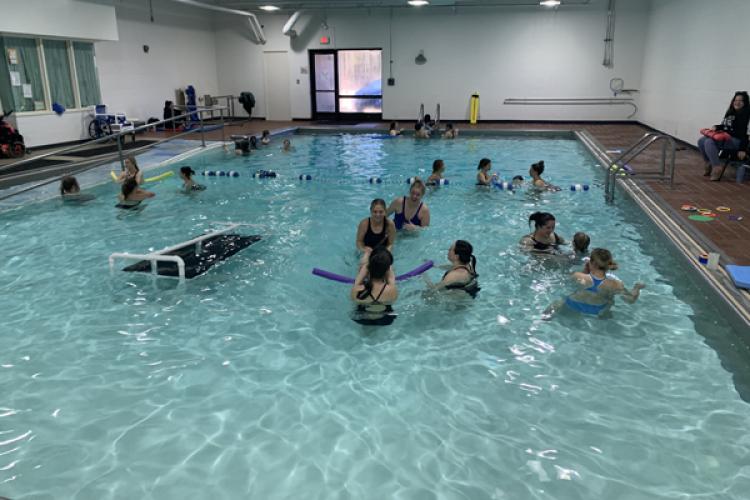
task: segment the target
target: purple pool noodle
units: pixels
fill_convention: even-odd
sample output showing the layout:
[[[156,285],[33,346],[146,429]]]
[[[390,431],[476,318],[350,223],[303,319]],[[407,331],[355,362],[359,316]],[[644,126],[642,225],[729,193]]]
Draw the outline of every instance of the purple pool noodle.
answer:
[[[397,281],[402,281],[416,276],[426,271],[434,266],[434,262],[432,260],[428,260],[413,270],[398,276],[396,278]]]
[[[353,284],[355,279],[341,275],[317,268],[313,268],[313,274],[327,279],[344,283]]]
[[[313,268],[312,274],[331,280],[351,284],[355,283],[353,278],[352,278],[341,275],[317,268]],[[426,271],[434,266],[434,261],[428,260],[413,270],[396,277],[396,281],[402,281],[416,276]]]

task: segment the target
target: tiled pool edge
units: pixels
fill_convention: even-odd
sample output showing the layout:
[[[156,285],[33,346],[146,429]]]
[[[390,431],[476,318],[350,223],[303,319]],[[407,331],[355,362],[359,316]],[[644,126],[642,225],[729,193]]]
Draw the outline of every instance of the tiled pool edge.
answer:
[[[664,207],[652,192],[648,192],[632,179],[617,177],[616,181],[618,186],[634,201],[677,250],[683,258],[722,300],[739,321],[750,332],[750,293],[735,287],[730,277],[722,266],[713,271],[698,263],[697,256],[708,251],[693,235],[686,231]],[[585,148],[605,167],[610,164],[611,160],[604,150],[592,136],[587,131],[575,131],[574,134]]]

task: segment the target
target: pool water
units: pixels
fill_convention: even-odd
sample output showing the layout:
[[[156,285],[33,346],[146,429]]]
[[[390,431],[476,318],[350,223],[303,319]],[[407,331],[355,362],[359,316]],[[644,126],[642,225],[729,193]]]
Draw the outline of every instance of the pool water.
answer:
[[[635,207],[621,196],[614,207],[603,204],[601,171],[576,140],[524,137],[418,141],[365,135],[291,136],[297,151],[283,154],[276,143],[246,158],[218,149],[184,162],[197,170],[237,170],[240,178],[198,177],[209,189],[191,196],[179,194],[177,177],[146,185],[158,194],[141,213],[119,214],[114,208],[116,188],[111,182],[90,190],[99,198],[80,207],[54,200],[0,213],[0,283],[4,298],[0,355],[0,494],[15,499],[181,499],[209,495],[215,499],[566,499],[745,498],[750,486],[748,425],[750,409],[732,382],[737,378],[700,330],[722,331],[734,346],[736,332],[709,306],[696,311],[704,293],[685,276],[686,268]],[[441,265],[453,240],[466,239],[474,245],[481,290],[477,298],[427,295],[420,277],[402,283],[393,326],[365,327],[350,321],[349,286],[311,275],[313,266],[353,277],[356,273],[355,232],[373,197],[389,200],[406,193],[408,176],[428,176],[435,158],[444,158],[450,185],[427,192],[433,226],[417,235],[399,238],[394,249],[397,275],[431,258]],[[543,322],[542,311],[572,290],[568,275],[578,264],[534,258],[520,252],[516,242],[529,231],[528,215],[535,210],[554,212],[561,236],[585,229],[595,246],[610,248],[620,265],[617,274],[628,286],[642,280],[647,286],[636,305],[618,301],[607,319],[565,313]],[[117,271],[111,276],[106,259],[111,253],[155,251],[201,234],[220,220],[249,223],[242,231],[264,239],[188,282]],[[542,158],[547,164],[546,179],[566,189],[556,193],[510,192],[475,186],[476,164],[484,156],[506,181]],[[251,178],[260,169],[277,171],[276,179]],[[572,183],[590,184],[589,192],[569,192]],[[443,271],[434,268],[426,274],[436,282]],[[298,181],[299,174],[311,174],[313,181]]]

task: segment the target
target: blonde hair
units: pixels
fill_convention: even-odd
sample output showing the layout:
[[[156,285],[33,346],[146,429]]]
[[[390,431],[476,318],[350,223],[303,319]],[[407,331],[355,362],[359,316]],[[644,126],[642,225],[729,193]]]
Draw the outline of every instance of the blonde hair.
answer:
[[[424,182],[418,177],[415,177],[415,178],[412,184],[411,183],[410,191],[416,187],[418,187],[421,191],[423,196],[425,194],[426,190],[426,186]]]
[[[618,269],[617,263],[613,259],[611,252],[608,250],[600,248],[596,248],[591,251],[590,258],[590,262],[594,263],[596,267],[605,271],[614,270]]]

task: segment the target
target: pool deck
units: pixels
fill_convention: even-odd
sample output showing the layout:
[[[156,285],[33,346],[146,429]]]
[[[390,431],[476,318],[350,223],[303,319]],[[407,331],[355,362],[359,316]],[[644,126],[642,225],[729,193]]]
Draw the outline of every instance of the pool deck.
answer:
[[[750,180],[740,184],[735,182],[735,172],[732,166],[728,168],[721,182],[712,182],[703,175],[703,161],[698,151],[689,145],[678,142],[677,147],[674,184],[671,188],[668,183],[652,179],[638,179],[637,174],[631,178],[643,187],[678,224],[695,238],[708,250],[721,253],[723,264],[750,265]],[[613,124],[553,122],[525,122],[521,123],[483,123],[473,126],[466,124],[455,124],[461,130],[585,130],[606,150],[624,150],[652,129],[639,124],[617,123]],[[264,128],[275,132],[286,129],[304,126],[315,126],[315,122],[303,121],[275,122],[271,121],[252,121],[233,124],[225,129],[225,136],[249,134],[259,135]],[[656,144],[629,163],[636,170],[656,170],[660,164],[661,148]],[[692,214],[681,210],[681,206],[686,204],[713,210],[718,216],[711,222],[692,221],[687,217]],[[363,123],[355,128],[379,130],[387,128],[387,123]],[[220,130],[206,133],[206,140],[219,140],[222,136]],[[154,132],[145,134],[145,138],[164,138],[169,132]],[[715,212],[718,206],[730,207],[731,212]],[[407,127],[410,123],[402,122],[401,127]],[[326,123],[327,128],[336,127]],[[732,220],[740,216],[743,220]],[[351,128],[352,124],[341,127]]]

